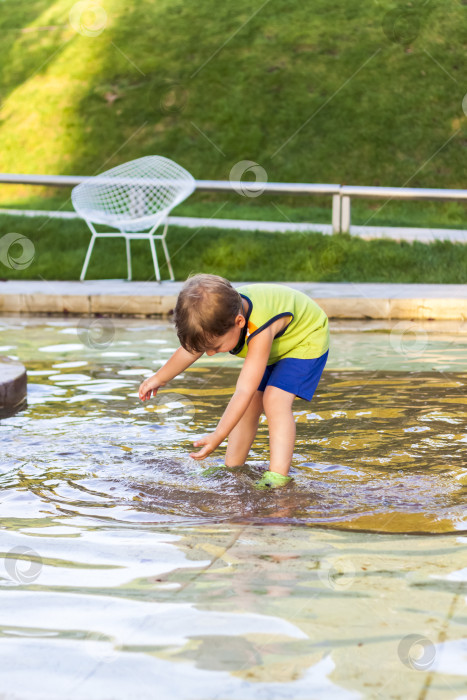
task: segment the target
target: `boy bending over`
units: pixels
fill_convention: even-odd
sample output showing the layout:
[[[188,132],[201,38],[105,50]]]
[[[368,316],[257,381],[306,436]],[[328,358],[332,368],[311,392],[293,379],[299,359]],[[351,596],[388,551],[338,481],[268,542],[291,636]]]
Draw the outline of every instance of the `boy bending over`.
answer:
[[[265,412],[269,428],[270,464],[258,485],[274,487],[288,482],[295,441],[295,424],[292,412],[292,403],[296,396],[310,402],[316,389],[328,357],[329,339],[328,319],[324,311],[311,299],[303,293],[279,284],[259,283],[233,288],[229,281],[216,275],[198,274],[188,279],[178,297],[174,314],[175,325],[181,346],[153,376],[143,381],[139,388],[139,396],[142,401],[148,400],[160,388],[195,362],[205,351],[208,356],[227,352],[245,359],[234,393],[215,430],[193,443],[201,450],[189,455],[196,460],[202,460],[211,453],[228,437],[225,464],[228,468],[244,464],[256,434],[261,413]]]

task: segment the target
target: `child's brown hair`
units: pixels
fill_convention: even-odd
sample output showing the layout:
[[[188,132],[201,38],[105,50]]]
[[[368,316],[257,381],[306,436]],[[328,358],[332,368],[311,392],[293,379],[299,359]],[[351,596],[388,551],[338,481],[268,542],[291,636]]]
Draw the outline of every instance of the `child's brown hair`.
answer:
[[[197,274],[187,279],[178,297],[174,312],[174,319],[179,340],[183,348],[189,352],[204,352],[212,343],[216,337],[223,335],[234,326],[236,316],[243,312],[241,296],[232,286],[228,280],[220,276],[209,274]]]

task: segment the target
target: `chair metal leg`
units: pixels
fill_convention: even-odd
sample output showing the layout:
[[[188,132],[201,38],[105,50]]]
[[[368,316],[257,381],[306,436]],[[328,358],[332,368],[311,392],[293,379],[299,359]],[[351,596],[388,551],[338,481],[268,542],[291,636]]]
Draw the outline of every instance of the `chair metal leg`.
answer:
[[[174,275],[173,270],[171,264],[170,258],[167,247],[166,242],[163,238],[162,240],[162,244],[164,251],[170,276],[170,280],[174,282]]]
[[[163,232],[161,238],[164,251],[166,259],[171,281],[174,281],[174,275],[168,250],[167,245],[165,240],[169,223],[166,219]]]
[[[89,244],[82,270],[80,277],[80,281],[83,281],[85,277],[87,270],[88,265],[93,248],[96,237],[96,236],[93,232],[90,243],[91,244]]]
[[[159,268],[157,256],[157,251],[156,251],[154,238],[151,236],[149,239],[152,254],[154,265],[155,272],[157,281],[159,282],[161,281]]]
[[[125,237],[126,247],[127,263],[127,267],[128,275],[127,279],[130,280],[132,279],[131,256],[130,244],[130,240],[126,235]]]

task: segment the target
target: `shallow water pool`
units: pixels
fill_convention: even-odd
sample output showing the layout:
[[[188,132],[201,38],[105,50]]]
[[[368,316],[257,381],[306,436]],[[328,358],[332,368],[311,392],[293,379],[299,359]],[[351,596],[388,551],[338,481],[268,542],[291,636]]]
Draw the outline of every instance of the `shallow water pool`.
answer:
[[[123,698],[131,696],[185,698],[458,697],[467,679],[467,640],[464,635],[466,578],[465,552],[467,465],[467,411],[465,399],[467,340],[465,323],[332,322],[330,357],[313,402],[294,401],[298,438],[288,487],[267,493],[255,490],[254,483],[267,465],[267,423],[263,421],[246,467],[239,469],[222,469],[223,447],[201,463],[188,458],[195,438],[214,428],[233,391],[242,362],[228,355],[202,359],[143,405],[136,395],[141,380],[155,371],[178,345],[171,324],[147,319],[1,318],[0,353],[19,358],[28,368],[28,405],[25,411],[0,420],[2,462],[1,487],[2,588],[0,689],[10,698]],[[24,675],[25,658],[31,674]]]

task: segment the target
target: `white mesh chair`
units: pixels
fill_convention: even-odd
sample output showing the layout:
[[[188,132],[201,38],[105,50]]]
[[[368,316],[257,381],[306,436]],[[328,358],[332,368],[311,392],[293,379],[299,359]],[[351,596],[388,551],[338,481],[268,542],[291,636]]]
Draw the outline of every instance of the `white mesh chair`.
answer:
[[[157,281],[161,280],[155,244],[154,240],[161,240],[167,263],[170,279],[175,280],[165,239],[168,227],[167,217],[170,211],[193,192],[195,188],[195,180],[184,168],[167,158],[159,156],[147,156],[123,164],[84,181],[73,189],[71,197],[73,205],[78,214],[86,221],[92,233],[92,237],[87,251],[80,279],[84,280],[95,241],[97,237],[124,237],[126,245],[128,280],[132,279],[130,239],[145,239],[149,240]],[[119,232],[97,232],[93,224],[101,224],[115,229]],[[154,235],[155,230],[164,223],[163,234]]]

